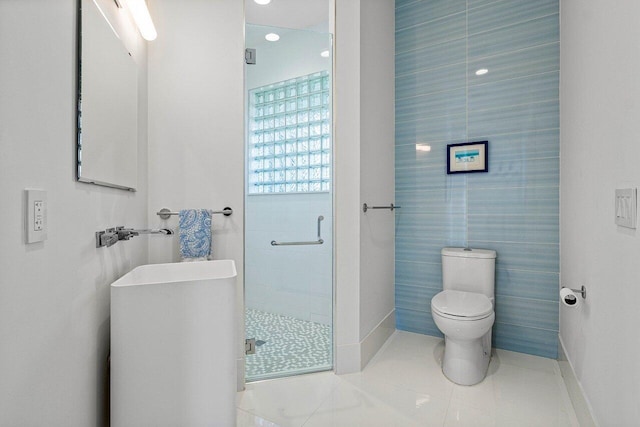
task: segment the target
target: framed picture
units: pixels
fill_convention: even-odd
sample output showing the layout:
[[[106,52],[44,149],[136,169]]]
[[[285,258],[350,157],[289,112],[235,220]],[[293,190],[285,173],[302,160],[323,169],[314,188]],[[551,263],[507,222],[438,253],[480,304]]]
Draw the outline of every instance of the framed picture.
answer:
[[[488,141],[479,141],[477,142],[472,142],[447,145],[447,174],[481,172],[488,172]]]

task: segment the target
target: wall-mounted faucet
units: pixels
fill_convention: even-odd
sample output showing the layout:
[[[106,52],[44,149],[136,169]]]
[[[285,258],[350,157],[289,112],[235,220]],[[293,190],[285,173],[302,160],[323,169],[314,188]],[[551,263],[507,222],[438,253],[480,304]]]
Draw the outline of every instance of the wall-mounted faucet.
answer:
[[[173,235],[174,231],[166,228],[160,229],[138,229],[126,228],[123,226],[119,226],[114,228],[110,228],[103,231],[99,231],[95,233],[96,239],[96,248],[105,247],[109,247],[121,240],[129,240],[133,237],[143,234],[150,234]]]

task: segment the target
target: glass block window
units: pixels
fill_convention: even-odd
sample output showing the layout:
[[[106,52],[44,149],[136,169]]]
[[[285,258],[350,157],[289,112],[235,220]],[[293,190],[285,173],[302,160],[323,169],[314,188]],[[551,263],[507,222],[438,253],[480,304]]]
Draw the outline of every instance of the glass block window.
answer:
[[[327,71],[312,74],[250,90],[248,160],[248,194],[277,193],[322,192],[330,191],[331,167],[331,130],[330,77]]]

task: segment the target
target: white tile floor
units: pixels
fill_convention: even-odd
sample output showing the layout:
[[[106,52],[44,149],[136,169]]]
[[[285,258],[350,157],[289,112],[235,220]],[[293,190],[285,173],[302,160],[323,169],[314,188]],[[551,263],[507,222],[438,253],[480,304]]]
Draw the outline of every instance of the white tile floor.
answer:
[[[477,385],[469,387],[454,385],[443,376],[439,364],[445,343],[438,338],[397,331],[361,373],[338,376],[330,372],[313,374],[248,384],[246,390],[237,395],[238,417],[237,427],[262,426],[299,426],[310,427],[323,426],[366,427],[419,426],[545,426],[578,426],[557,362],[553,360],[500,350],[494,352],[486,380]]]

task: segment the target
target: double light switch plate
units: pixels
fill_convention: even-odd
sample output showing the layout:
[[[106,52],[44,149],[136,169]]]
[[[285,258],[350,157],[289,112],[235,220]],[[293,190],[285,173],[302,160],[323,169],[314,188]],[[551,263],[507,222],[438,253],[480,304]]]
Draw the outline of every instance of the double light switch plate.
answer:
[[[637,220],[637,189],[633,188],[628,189],[616,189],[615,194],[615,221],[617,225],[628,228],[635,229]]]

